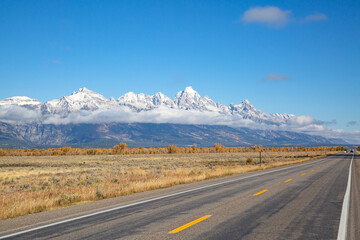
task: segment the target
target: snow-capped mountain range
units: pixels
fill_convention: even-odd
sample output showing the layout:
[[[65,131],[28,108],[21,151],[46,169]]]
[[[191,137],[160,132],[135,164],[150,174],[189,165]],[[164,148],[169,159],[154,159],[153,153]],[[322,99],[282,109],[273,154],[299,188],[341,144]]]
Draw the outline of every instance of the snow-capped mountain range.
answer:
[[[44,102],[22,96],[8,98],[0,101],[0,147],[36,147],[53,146],[110,147],[120,142],[125,142],[133,146],[165,146],[169,144],[190,145],[194,143],[203,146],[210,146],[216,142],[218,142],[231,146],[260,144],[265,145],[321,145],[344,144],[343,140],[339,139],[316,136],[316,129],[322,129],[312,117],[278,113],[270,114],[255,108],[248,100],[244,100],[238,105],[232,104],[228,106],[220,103],[216,103],[207,96],[203,97],[191,87],[187,87],[172,99],[161,93],[150,95],[129,92],[118,98],[107,98],[96,92],[82,88],[68,96]]]
[[[40,111],[42,117],[46,117],[50,115],[58,115],[65,116],[69,114],[84,111],[109,110],[124,106],[128,107],[135,112],[150,111],[160,107],[174,109],[189,110],[203,112],[214,112],[226,115],[236,115],[242,118],[269,124],[282,124],[295,116],[291,114],[269,114],[255,108],[248,100],[244,100],[242,103],[237,105],[231,104],[227,106],[220,103],[216,103],[207,96],[202,97],[191,87],[186,87],[184,90],[177,93],[173,100],[160,92],[153,95],[147,95],[143,93],[137,94],[130,91],[117,99],[111,98],[108,99],[101,95],[84,87],[73,93],[69,96],[64,96],[58,99],[48,101],[43,103],[37,100],[22,96],[11,97],[0,101],[0,107],[19,106],[31,110]]]
[[[67,116],[68,114],[85,111],[110,110],[125,106],[130,108],[133,112],[151,111],[160,107],[171,109],[190,110],[200,112],[213,112],[228,115],[236,115],[243,119],[247,119],[258,122],[277,125],[285,123],[295,116],[291,114],[269,114],[255,108],[248,100],[244,100],[242,103],[237,105],[231,104],[227,106],[220,103],[216,103],[207,96],[202,97],[191,87],[186,87],[185,90],[178,92],[172,101],[169,97],[159,92],[153,95],[147,95],[142,93],[138,94],[129,92],[117,99],[111,98],[108,99],[101,95],[84,87],[73,93],[69,96],[64,96],[58,99],[45,102],[44,103],[37,100],[22,96],[11,97],[0,101],[0,108],[4,108],[12,106],[16,106],[32,110],[39,111],[43,118],[53,115]]]

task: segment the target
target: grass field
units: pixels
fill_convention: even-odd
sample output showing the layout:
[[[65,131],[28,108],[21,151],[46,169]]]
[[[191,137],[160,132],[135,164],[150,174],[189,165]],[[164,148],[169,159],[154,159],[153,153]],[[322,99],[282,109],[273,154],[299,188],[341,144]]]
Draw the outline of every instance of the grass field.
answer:
[[[258,164],[259,160],[259,153],[253,152],[245,153],[216,153],[182,154],[143,155],[54,156],[30,157],[0,157],[0,219],[4,219],[43,211],[101,199],[120,196],[155,189],[217,177],[297,163],[326,156],[324,152],[268,152],[262,153],[263,163],[261,169]],[[328,155],[336,152],[327,152]]]

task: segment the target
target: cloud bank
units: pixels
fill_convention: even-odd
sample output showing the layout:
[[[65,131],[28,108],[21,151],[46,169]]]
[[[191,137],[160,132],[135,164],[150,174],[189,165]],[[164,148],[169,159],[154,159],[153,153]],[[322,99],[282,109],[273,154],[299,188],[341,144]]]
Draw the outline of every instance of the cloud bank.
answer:
[[[41,114],[40,111],[28,109],[26,108],[14,105],[7,105],[9,106],[4,106],[0,107],[0,120],[3,121],[9,122],[28,121],[35,121],[41,118]]]
[[[232,127],[245,127],[253,129],[272,130],[299,132],[331,138],[340,138],[351,143],[360,143],[360,131],[350,132],[345,132],[342,130],[336,130],[325,127],[328,124],[335,124],[335,120],[329,122],[319,121],[310,116],[303,115],[294,117],[282,124],[269,124],[261,122],[256,122],[249,119],[244,119],[238,115],[227,115],[216,112],[212,112],[206,111],[202,112],[193,110],[173,109],[165,107],[160,107],[147,111],[136,112],[125,106],[120,106],[115,108],[102,110],[90,111],[82,111],[69,114],[65,116],[57,115],[41,115],[39,111],[16,106],[0,107],[0,121],[14,123],[35,121],[47,124],[71,124],[90,123],[94,124],[99,123],[122,122],[127,123],[163,123],[186,124],[224,125]]]

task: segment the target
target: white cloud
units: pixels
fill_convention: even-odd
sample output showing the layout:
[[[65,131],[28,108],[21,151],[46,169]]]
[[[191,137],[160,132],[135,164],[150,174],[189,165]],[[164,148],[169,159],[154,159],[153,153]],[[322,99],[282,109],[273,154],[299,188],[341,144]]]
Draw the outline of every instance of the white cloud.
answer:
[[[42,116],[41,115],[40,111],[29,109],[22,107],[14,105],[8,105],[6,106],[1,106],[0,109],[0,120],[3,121],[13,122],[22,121],[32,121],[40,118]]]
[[[272,6],[261,7],[259,6],[260,7],[255,7],[250,9],[245,12],[241,19],[243,22],[248,23],[259,23],[264,24],[270,27],[282,27],[286,25],[291,19],[290,20],[291,11],[289,10],[283,10],[278,7]]]
[[[298,132],[322,136],[328,138],[340,138],[352,143],[360,143],[360,131],[350,132],[345,132],[341,130],[336,130],[325,127],[326,122],[321,121],[317,121],[311,116],[302,115],[294,117],[283,124],[277,125],[255,122],[248,119],[243,119],[238,115],[227,115],[216,112],[201,112],[193,110],[171,109],[165,107],[161,107],[148,111],[136,112],[125,106],[121,106],[111,109],[92,111],[82,111],[70,114],[66,116],[55,115],[41,116],[40,111],[27,109],[23,107],[13,106],[2,106],[0,109],[0,121],[12,122],[14,123],[24,121],[38,121],[47,124],[66,124],[119,122],[130,123],[134,122],[145,123],[164,123],[187,124],[225,125],[232,127],[245,127],[253,129],[289,131]]]
[[[326,15],[321,13],[314,13],[316,14],[312,14],[305,17],[304,20],[306,22],[324,21],[326,21],[328,19]]]
[[[52,115],[42,121],[47,124],[58,124],[81,123],[92,123],[115,122],[124,122],[129,123],[133,122],[150,123],[167,123],[190,124],[209,124],[228,125],[241,127],[242,126],[250,126],[255,125],[253,121],[236,116],[221,114],[217,112],[201,112],[193,110],[173,109],[165,107],[159,107],[149,111],[136,112],[125,106],[118,106],[120,107],[105,110],[89,111],[81,111],[76,113],[72,113],[66,116],[66,117],[58,115]]]
[[[295,117],[290,119],[290,124],[298,126],[307,126],[315,123],[315,119],[313,117],[304,115],[299,115],[301,116],[295,116]]]
[[[241,21],[245,23],[255,23],[264,24],[269,27],[276,28],[280,28],[286,26],[289,22],[302,23],[307,23],[314,22],[325,21],[329,18],[325,14],[321,13],[316,13],[308,15],[303,18],[292,18],[292,10],[283,10],[278,7],[274,6],[258,6],[249,9],[245,12],[241,18]]]
[[[302,115],[300,116],[296,116],[284,124],[277,125],[255,122],[249,119],[244,119],[237,115],[226,115],[215,112],[201,112],[193,110],[171,109],[165,107],[161,107],[148,111],[136,112],[125,106],[121,106],[113,109],[93,111],[83,111],[70,114],[64,118],[58,115],[53,115],[42,121],[47,124],[92,123],[117,122],[132,123],[136,122],[143,123],[163,123],[186,124],[224,125],[232,127],[245,127],[253,129],[271,130],[290,131],[322,136],[328,138],[341,138],[351,143],[360,143],[360,132],[345,132],[324,127],[322,123],[326,123],[327,122],[317,121],[311,116]]]
[[[344,140],[351,144],[360,144],[360,131],[352,131],[346,132],[340,129],[331,129],[327,128],[322,131],[318,132],[310,133],[308,134],[319,135],[330,139],[333,138],[339,138]]]

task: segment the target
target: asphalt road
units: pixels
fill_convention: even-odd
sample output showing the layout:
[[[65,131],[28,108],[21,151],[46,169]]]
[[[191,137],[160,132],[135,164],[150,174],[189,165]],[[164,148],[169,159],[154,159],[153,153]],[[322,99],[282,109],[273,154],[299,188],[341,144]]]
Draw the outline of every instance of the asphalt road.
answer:
[[[6,239],[171,239],[328,239],[336,239],[338,230],[343,200],[347,184],[349,171],[352,154],[341,154],[310,162],[304,164],[216,179],[159,190],[116,199],[101,201],[94,203],[7,220],[0,222],[0,237],[14,233],[18,234]],[[93,209],[97,207],[102,207],[102,212]],[[84,218],[84,214],[91,215]]]
[[[353,161],[351,178],[350,203],[350,207],[348,223],[347,236],[346,240],[356,240],[360,239],[360,204],[359,206],[360,200],[360,155],[354,155],[354,159]]]

